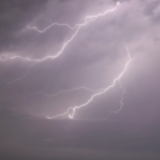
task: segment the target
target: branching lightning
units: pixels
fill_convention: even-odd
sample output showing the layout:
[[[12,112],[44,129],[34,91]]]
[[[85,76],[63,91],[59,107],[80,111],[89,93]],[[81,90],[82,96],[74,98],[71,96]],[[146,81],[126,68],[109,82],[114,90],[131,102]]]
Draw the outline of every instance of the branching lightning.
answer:
[[[78,106],[73,107],[69,107],[66,112],[63,113],[52,117],[48,116],[46,117],[49,119],[54,119],[59,117],[66,116],[66,115],[71,119],[73,119],[77,110],[82,108],[88,105],[97,97],[103,94],[104,94],[116,85],[117,81],[119,81],[127,70],[128,68],[129,63],[131,62],[131,58],[128,48],[126,47],[128,58],[128,60],[123,70],[113,81],[111,85],[99,92],[92,95],[90,99],[85,103]],[[121,104],[121,108],[123,105],[123,95],[120,102]]]
[[[114,111],[111,111],[108,115],[108,116],[104,118],[107,118],[113,114],[117,114],[123,109],[124,103],[124,96],[126,92],[126,91],[122,84],[120,80],[119,81],[120,89],[122,90],[120,99],[119,104],[120,105],[118,109]]]
[[[75,39],[79,32],[83,27],[88,25],[91,22],[96,21],[98,18],[106,16],[107,14],[115,11],[120,4],[120,2],[117,2],[115,6],[111,9],[105,11],[105,12],[94,15],[88,16],[86,16],[83,23],[75,24],[77,25],[72,26],[68,24],[62,23],[56,23],[58,22],[53,23],[47,27],[42,30],[35,26],[27,26],[27,29],[36,31],[37,32],[41,34],[47,31],[53,27],[54,26],[67,27],[72,30],[74,31],[73,35],[64,43],[58,52],[53,55],[46,56],[40,59],[33,58],[20,56],[21,55],[1,55],[0,57],[0,61],[4,62],[10,60],[15,60],[19,59],[19,60],[31,62],[36,62],[33,64],[40,62],[51,59],[52,60],[57,58],[61,56],[64,52],[67,46]],[[49,98],[57,96],[64,93],[72,92],[78,90],[84,90],[94,92],[88,100],[84,103],[77,106],[71,107],[68,108],[65,112],[51,117],[49,116],[45,117],[48,119],[53,119],[65,116],[70,117],[68,118],[72,119],[75,117],[76,111],[82,108],[87,106],[99,96],[103,95],[104,94],[111,89],[119,82],[121,87],[122,91],[120,102],[120,107],[117,111],[113,111],[113,113],[118,113],[122,108],[124,104],[123,103],[123,102],[125,91],[120,81],[123,75],[124,75],[128,68],[129,63],[131,62],[131,58],[130,53],[127,47],[126,48],[127,52],[128,60],[125,65],[124,69],[122,71],[113,81],[111,85],[103,89],[95,90],[90,89],[85,87],[82,87],[78,88],[78,87],[68,90],[64,90],[59,92],[55,94],[50,95],[42,92],[38,92],[36,93],[41,94]],[[28,74],[29,70],[28,71],[24,76],[13,81],[8,83],[9,84],[16,82],[21,79],[25,77]]]
[[[59,57],[64,52],[66,48],[74,39],[78,34],[81,28],[88,25],[91,22],[96,20],[97,18],[105,16],[109,13],[112,12],[114,12],[120,4],[120,2],[117,2],[115,7],[114,7],[111,9],[105,11],[105,12],[97,14],[97,15],[86,16],[84,22],[80,24],[77,24],[73,27],[69,26],[71,25],[66,24],[62,24],[54,23],[49,26],[43,30],[42,31],[40,30],[36,27],[31,27],[29,26],[26,28],[36,30],[37,32],[42,33],[46,31],[52,27],[53,26],[57,25],[62,26],[66,26],[70,28],[71,29],[75,29],[75,31],[73,35],[64,43],[59,51],[54,55],[50,55],[45,57],[41,59],[33,59],[29,57],[24,57],[17,55],[9,56],[8,54],[7,56],[3,55],[3,57],[0,57],[0,61],[2,61],[13,60],[18,59],[26,61],[36,62],[40,62],[50,59],[55,59]]]

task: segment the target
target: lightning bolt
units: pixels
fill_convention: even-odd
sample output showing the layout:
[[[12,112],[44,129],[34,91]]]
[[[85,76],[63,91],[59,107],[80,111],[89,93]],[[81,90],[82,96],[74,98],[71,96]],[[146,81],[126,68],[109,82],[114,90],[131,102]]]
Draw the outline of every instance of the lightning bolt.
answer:
[[[127,52],[128,60],[122,72],[113,80],[112,84],[101,91],[92,95],[90,99],[86,102],[78,106],[73,107],[69,107],[64,113],[53,116],[52,117],[48,116],[45,118],[49,119],[53,119],[61,117],[68,115],[69,118],[72,119],[74,118],[76,111],[82,108],[87,106],[88,105],[97,97],[103,94],[104,94],[116,85],[117,81],[119,81],[127,70],[128,68],[129,63],[131,62],[131,58],[130,53],[127,47],[126,48]],[[121,106],[120,109],[122,108],[123,104],[123,96],[124,94],[122,94],[122,97],[120,102]],[[122,85],[121,86],[123,89]],[[124,91],[122,92],[124,93]]]
[[[109,13],[114,12],[120,4],[120,2],[117,2],[115,6],[111,9],[105,11],[105,12],[97,14],[97,15],[86,16],[84,22],[80,24],[76,24],[75,27],[71,27],[70,25],[66,24],[62,24],[54,23],[49,26],[43,30],[42,31],[40,30],[36,27],[32,27],[28,26],[27,28],[36,30],[38,32],[42,33],[46,31],[51,28],[51,27],[56,25],[63,26],[67,26],[71,29],[75,29],[75,31],[73,35],[64,43],[59,51],[54,55],[50,55],[45,57],[41,59],[33,59],[29,57],[24,57],[17,55],[9,56],[8,54],[7,56],[3,55],[3,57],[0,57],[0,61],[2,61],[13,60],[18,59],[26,61],[36,62],[40,62],[50,59],[55,59],[62,55],[63,53],[66,48],[75,38],[78,34],[81,28],[88,25],[91,22],[96,20],[97,18],[105,16]]]
[[[83,23],[79,24],[74,25],[76,26],[71,26],[68,24],[53,23],[47,27],[45,29],[41,30],[34,26],[27,26],[27,30],[28,29],[34,30],[40,33],[43,33],[50,29],[54,26],[62,26],[67,27],[72,30],[76,30],[75,31],[71,37],[64,43],[59,51],[54,55],[45,56],[44,58],[38,59],[35,58],[35,59],[29,57],[25,57],[18,55],[4,55],[0,56],[0,61],[16,60],[17,59],[24,61],[35,62],[42,62],[49,59],[55,59],[61,56],[64,52],[66,48],[75,38],[78,34],[81,29],[85,26],[86,26],[91,22],[96,21],[98,18],[106,16],[107,14],[115,11],[120,4],[120,2],[117,2],[115,6],[111,9],[105,11],[105,12],[97,14],[97,15],[86,16]],[[56,115],[52,117],[48,116],[46,118],[51,119],[60,118],[58,117],[66,116],[66,115],[71,119],[73,119],[75,117],[76,111],[88,105],[97,97],[103,94],[104,94],[116,85],[117,81],[119,81],[122,77],[128,68],[129,63],[131,62],[131,57],[128,48],[126,47],[128,58],[128,60],[125,66],[123,71],[114,79],[111,85],[103,89],[97,90],[95,94],[92,95],[88,101],[78,106],[73,107],[69,107],[64,113]],[[43,94],[44,96],[49,97],[53,97],[66,92],[71,92],[79,89],[83,89],[93,91],[93,90],[83,87],[79,88],[75,88],[71,90],[69,90],[61,91],[56,94],[52,95],[48,95],[44,93]],[[120,108],[118,111],[122,109],[123,105],[123,96],[125,92],[123,90],[120,102]],[[26,74],[19,79],[18,79],[13,82],[10,83],[12,83],[16,82],[22,78],[24,78],[28,73],[27,71],[27,74]],[[122,85],[121,88],[123,88]]]

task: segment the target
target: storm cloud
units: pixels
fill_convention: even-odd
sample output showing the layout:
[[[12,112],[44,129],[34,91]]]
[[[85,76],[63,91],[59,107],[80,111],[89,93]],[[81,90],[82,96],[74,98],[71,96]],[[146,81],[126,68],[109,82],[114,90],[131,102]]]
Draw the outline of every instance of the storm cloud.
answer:
[[[51,59],[36,63],[18,59],[4,61],[0,61],[0,124],[1,128],[0,135],[0,156],[7,159],[78,159],[141,159],[160,159],[159,150],[160,144],[159,139],[160,131],[159,126],[160,102],[159,98],[160,92],[160,57],[159,53],[160,33],[159,29],[160,19],[160,2],[157,0],[120,0],[121,4],[116,11],[99,18],[81,29],[75,39],[67,47],[61,56],[55,59]],[[83,1],[79,0],[34,0],[30,1],[24,0],[1,0],[0,5],[0,58],[17,55],[34,59],[40,59],[49,55],[55,55],[66,41],[73,35],[74,31],[64,26],[53,26],[44,33],[40,33],[27,26],[36,26],[39,30],[43,30],[54,22],[61,23],[66,23],[72,26],[76,24],[83,23],[86,15],[93,15],[104,12],[106,10],[112,8],[116,5],[117,0],[87,0]],[[121,79],[121,83],[126,91],[123,101],[124,104],[122,110],[116,114],[112,113],[119,109],[122,90],[118,83],[108,92],[98,97],[86,107],[77,111],[74,120],[68,120],[66,116],[61,119],[48,120],[45,116],[53,116],[64,112],[70,107],[85,103],[91,96],[94,92],[83,90],[83,89],[70,92],[66,92],[53,97],[46,97],[44,93],[50,95],[78,87],[85,87],[96,90],[104,88],[112,84],[114,78],[123,70],[128,59],[125,47],[126,45],[129,49],[132,61],[124,75]]]

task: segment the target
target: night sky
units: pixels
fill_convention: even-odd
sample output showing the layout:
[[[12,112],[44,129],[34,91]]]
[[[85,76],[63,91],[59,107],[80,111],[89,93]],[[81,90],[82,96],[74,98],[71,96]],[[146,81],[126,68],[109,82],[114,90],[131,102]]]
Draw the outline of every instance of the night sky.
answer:
[[[160,0],[154,0],[45,0],[1,0],[0,3],[0,158],[6,160],[10,159],[21,160],[76,160],[160,160],[160,155],[160,57],[159,53],[160,47]],[[73,115],[73,107],[80,106],[89,101],[90,102],[82,108],[76,110],[74,115],[71,120],[68,116]],[[94,16],[102,14],[106,11],[113,9],[115,10],[95,19],[91,18],[86,19],[87,16]],[[113,85],[109,90],[93,98],[91,102],[89,100],[96,94],[101,92],[111,85]],[[75,37],[70,41],[71,37],[75,34],[80,24],[86,23],[86,24],[79,29]],[[64,46],[67,41],[68,43],[61,54],[57,56]],[[114,81],[122,72],[124,73],[116,82],[114,85]],[[67,112],[62,116],[54,117]]]

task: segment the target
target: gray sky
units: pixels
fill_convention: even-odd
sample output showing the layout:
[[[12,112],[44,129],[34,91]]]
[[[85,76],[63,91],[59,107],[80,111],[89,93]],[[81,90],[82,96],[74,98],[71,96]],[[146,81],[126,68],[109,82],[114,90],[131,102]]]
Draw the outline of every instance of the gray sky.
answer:
[[[2,0],[0,3],[0,59],[7,57],[7,61],[0,61],[0,124],[1,128],[0,137],[0,152],[3,157],[10,159],[14,157],[21,159],[67,159],[120,159],[160,159],[158,151],[160,144],[158,140],[160,134],[159,125],[160,103],[159,99],[160,91],[159,82],[160,74],[160,62],[159,49],[160,37],[159,33],[160,9],[160,2],[156,0],[120,0],[121,3],[115,11],[99,18],[80,29],[77,35],[74,39],[65,49],[63,53],[57,59],[49,59],[39,63],[30,62],[20,59],[9,59],[14,56],[27,57],[34,59],[41,59],[47,56],[54,55],[60,50],[63,44],[76,32],[64,26],[53,26],[44,33],[40,33],[28,27],[36,27],[40,30],[44,30],[48,26],[55,22],[72,25],[83,23],[86,15],[96,15],[114,7],[117,1],[113,0],[35,0],[31,1],[9,0]],[[128,59],[127,52],[125,46],[130,50],[131,62],[120,81],[125,93],[124,95],[119,82],[109,91],[96,98],[87,106],[77,111],[73,120],[69,120],[67,115],[56,119],[48,120],[45,116],[54,116],[65,112],[68,108],[80,105],[86,102],[95,92],[82,89],[63,93],[60,92],[81,87],[86,87],[94,90],[103,89],[112,84],[114,79],[123,71]],[[123,108],[119,112],[120,106],[120,102],[123,95]],[[52,95],[59,93],[57,96],[45,96]],[[115,111],[119,111],[117,114],[114,114]]]

